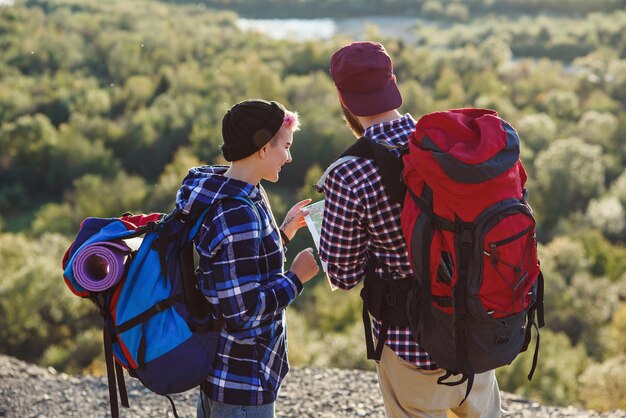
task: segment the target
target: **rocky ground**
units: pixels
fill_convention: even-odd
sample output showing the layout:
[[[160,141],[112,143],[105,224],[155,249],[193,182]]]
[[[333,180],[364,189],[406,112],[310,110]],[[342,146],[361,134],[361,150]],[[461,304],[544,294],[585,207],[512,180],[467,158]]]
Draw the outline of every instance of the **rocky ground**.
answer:
[[[60,373],[51,368],[47,369],[28,364],[10,357],[0,355],[0,417],[15,418],[55,418],[66,417],[97,418],[110,416],[106,378],[94,377],[75,377]],[[284,383],[276,407],[278,417],[304,417],[319,418],[342,417],[384,417],[383,405],[377,388],[376,373],[350,370],[328,369],[298,369],[291,371]],[[520,418],[605,417],[626,418],[626,411],[616,411],[609,413],[600,413],[572,408],[550,407],[537,404],[511,394],[503,393],[503,406],[508,411],[507,418]],[[121,417],[128,418],[174,417],[170,405],[166,398],[151,393],[138,384],[135,379],[127,378],[130,409],[122,408]],[[180,417],[193,418],[195,413],[196,390],[173,396]]]

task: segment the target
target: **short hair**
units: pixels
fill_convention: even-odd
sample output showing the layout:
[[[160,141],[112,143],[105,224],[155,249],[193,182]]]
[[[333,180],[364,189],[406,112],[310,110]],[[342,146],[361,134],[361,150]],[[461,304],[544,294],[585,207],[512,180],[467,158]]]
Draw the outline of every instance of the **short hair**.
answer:
[[[284,118],[283,123],[280,128],[276,135],[270,140],[270,146],[274,146],[276,141],[275,140],[277,137],[279,132],[284,129],[288,130],[292,133],[298,131],[300,128],[300,123],[298,113],[285,110]]]
[[[300,123],[298,113],[285,110],[285,113],[283,123],[281,127],[281,128],[284,127],[288,129],[292,132],[298,131],[300,127]]]

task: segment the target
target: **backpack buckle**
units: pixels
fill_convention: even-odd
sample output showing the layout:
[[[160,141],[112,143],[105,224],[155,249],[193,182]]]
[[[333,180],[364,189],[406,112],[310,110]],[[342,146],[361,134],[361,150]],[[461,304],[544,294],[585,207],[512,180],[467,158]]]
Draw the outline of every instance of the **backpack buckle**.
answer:
[[[145,226],[145,231],[148,232],[152,232],[157,230],[157,223],[153,221],[149,221],[151,222],[147,222]]]

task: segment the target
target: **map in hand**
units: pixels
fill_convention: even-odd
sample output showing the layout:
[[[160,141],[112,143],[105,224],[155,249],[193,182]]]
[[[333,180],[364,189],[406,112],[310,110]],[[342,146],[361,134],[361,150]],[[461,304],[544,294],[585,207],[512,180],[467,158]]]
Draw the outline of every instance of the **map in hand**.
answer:
[[[317,250],[319,250],[320,235],[324,210],[324,200],[320,200],[309,205],[304,208],[309,211],[309,214],[305,216],[305,220],[314,241]]]
[[[309,211],[309,214],[305,216],[305,220],[314,242],[317,250],[319,251],[320,236],[324,211],[324,200],[323,200],[312,203],[304,208]],[[335,291],[337,288],[330,280],[327,273],[326,275],[331,291]],[[327,270],[326,263],[321,262],[322,269],[326,274]]]

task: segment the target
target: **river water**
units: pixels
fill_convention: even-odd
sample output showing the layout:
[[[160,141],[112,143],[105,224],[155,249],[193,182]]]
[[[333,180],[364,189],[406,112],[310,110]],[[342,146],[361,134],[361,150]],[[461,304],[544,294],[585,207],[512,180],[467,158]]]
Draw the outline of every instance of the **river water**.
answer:
[[[384,37],[398,38],[411,43],[415,38],[413,31],[419,25],[429,25],[430,23],[421,19],[398,16],[383,17],[373,16],[344,19],[319,18],[309,19],[251,19],[239,18],[236,23],[241,30],[260,32],[273,39],[312,40],[326,40],[338,35],[347,37],[356,40],[364,40],[370,29]],[[10,6],[14,4],[14,0],[0,0],[0,6]]]
[[[415,39],[413,32],[418,25],[428,25],[429,23],[421,19],[396,16],[398,17],[370,17],[343,19],[320,18],[312,19],[238,19],[237,24],[242,30],[255,31],[262,33],[273,39],[285,39],[302,40],[329,39],[336,35],[348,37],[355,40],[364,40],[369,29],[385,37],[399,38],[410,43]]]
[[[373,16],[365,17],[342,19],[323,18],[305,19],[251,19],[239,18],[236,23],[241,30],[260,32],[273,39],[312,40],[318,39],[323,40],[329,39],[335,36],[344,36],[356,40],[364,40],[369,32],[377,33],[384,37],[398,38],[410,43],[415,40],[414,30],[417,26],[432,25],[430,22],[417,18],[398,16]],[[0,6],[10,6],[14,4],[14,0],[0,0]]]

